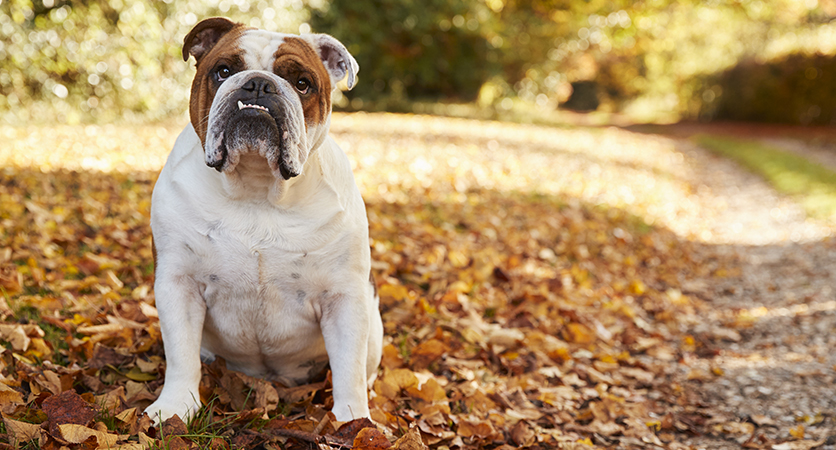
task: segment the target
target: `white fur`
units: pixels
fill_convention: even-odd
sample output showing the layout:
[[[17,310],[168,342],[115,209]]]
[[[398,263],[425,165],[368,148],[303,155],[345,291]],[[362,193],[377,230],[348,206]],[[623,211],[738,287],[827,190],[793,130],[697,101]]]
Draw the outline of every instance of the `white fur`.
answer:
[[[155,186],[152,199],[151,223],[157,254],[155,290],[167,362],[165,384],[159,399],[146,409],[158,422],[176,414],[185,419],[199,409],[200,357],[223,356],[230,368],[290,385],[306,380],[312,371],[330,360],[334,390],[334,413],[339,421],[369,416],[366,382],[375,375],[381,357],[382,325],[370,278],[370,255],[365,207],[346,156],[327,133],[327,123],[308,127],[300,176],[285,180],[277,176],[260,152],[240,152],[235,165],[220,173],[206,165],[202,145],[191,124],[187,126],[178,138]],[[249,69],[269,70],[274,49],[266,48],[282,35],[249,31],[241,43]],[[214,126],[210,113],[207,153]],[[301,107],[288,109],[301,115]]]

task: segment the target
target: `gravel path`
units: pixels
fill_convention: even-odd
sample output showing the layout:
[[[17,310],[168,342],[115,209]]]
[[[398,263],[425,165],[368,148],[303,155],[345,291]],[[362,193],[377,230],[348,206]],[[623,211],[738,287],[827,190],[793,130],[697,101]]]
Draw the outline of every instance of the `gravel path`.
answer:
[[[698,395],[700,408],[690,408],[707,416],[705,429],[712,434],[693,438],[683,442],[695,448],[773,448],[774,442],[792,441],[776,445],[776,449],[836,448],[836,351],[836,242],[831,237],[834,225],[806,219],[802,209],[790,199],[778,195],[765,182],[732,163],[683,141],[678,146],[688,158],[692,179],[698,179],[699,203],[712,220],[701,240],[706,244],[702,250],[706,259],[718,254],[734,257],[738,271],[731,277],[689,281],[691,292],[706,300],[711,307],[710,313],[694,326],[694,335],[706,345],[697,356],[683,362],[678,369],[683,385]],[[833,155],[820,148],[813,148],[797,140],[782,139],[777,144],[809,158],[836,165]],[[727,330],[721,334],[710,330]]]

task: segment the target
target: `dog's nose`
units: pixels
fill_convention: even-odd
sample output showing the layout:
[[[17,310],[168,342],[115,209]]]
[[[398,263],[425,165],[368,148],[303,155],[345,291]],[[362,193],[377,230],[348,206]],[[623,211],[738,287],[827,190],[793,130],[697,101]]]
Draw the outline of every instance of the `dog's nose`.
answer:
[[[256,95],[256,97],[263,95],[275,94],[276,92],[275,86],[273,84],[269,79],[260,77],[254,77],[242,86],[243,90],[250,92]]]

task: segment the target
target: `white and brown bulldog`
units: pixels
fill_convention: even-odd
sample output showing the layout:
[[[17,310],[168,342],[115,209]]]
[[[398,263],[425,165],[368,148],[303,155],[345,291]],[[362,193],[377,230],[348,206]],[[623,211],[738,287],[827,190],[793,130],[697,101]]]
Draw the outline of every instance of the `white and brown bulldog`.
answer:
[[[355,84],[358,65],[342,44],[328,34],[290,35],[249,28],[220,17],[200,21],[184,39],[183,60],[193,55],[197,62],[190,100],[190,124],[181,132],[153,190],[151,217],[156,264],[155,292],[167,362],[163,391],[146,411],[159,422],[177,413],[181,418],[192,417],[200,405],[201,360],[222,356],[230,369],[290,385],[306,382],[330,363],[333,384],[334,414],[340,421],[369,416],[367,383],[376,373],[382,350],[382,325],[370,272],[368,224],[364,205],[346,156],[329,135],[332,90],[346,77],[349,89]]]

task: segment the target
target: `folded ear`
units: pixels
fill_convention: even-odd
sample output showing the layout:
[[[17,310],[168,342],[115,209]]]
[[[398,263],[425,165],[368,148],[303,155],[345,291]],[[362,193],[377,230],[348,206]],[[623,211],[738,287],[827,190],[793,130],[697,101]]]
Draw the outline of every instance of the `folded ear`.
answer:
[[[352,89],[356,84],[357,80],[356,76],[359,71],[359,65],[343,44],[333,37],[326,34],[310,34],[308,35],[303,35],[315,48],[329,73],[331,79],[332,89],[336,88],[338,83],[345,78],[348,89]]]
[[[184,61],[188,61],[189,55],[193,55],[198,63],[217,43],[224,35],[237,26],[243,25],[222,17],[212,17],[204,20],[198,23],[188,34],[185,38],[182,53]]]

